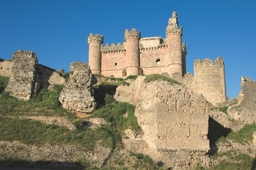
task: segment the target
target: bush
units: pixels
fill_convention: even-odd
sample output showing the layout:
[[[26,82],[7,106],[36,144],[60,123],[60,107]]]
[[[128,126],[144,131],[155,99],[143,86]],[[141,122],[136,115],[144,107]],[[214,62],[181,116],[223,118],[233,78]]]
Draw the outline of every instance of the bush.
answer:
[[[256,124],[249,124],[251,125],[246,125],[241,129],[237,132],[231,132],[227,137],[227,138],[239,143],[243,144],[251,142],[253,139],[252,134],[253,136],[253,134],[256,130]]]
[[[225,107],[220,107],[219,110],[220,111],[226,114],[227,114],[227,112],[228,106],[223,106]]]
[[[174,80],[163,75],[157,74],[153,74],[146,76],[147,77],[143,80],[147,83],[152,81],[161,80],[166,81],[171,83],[172,84],[181,84],[175,80]]]
[[[9,77],[0,76],[0,93],[2,93],[5,89],[7,86],[9,79]]]
[[[128,79],[136,80],[138,76],[139,75],[129,75],[128,78],[127,76],[125,80],[130,80]]]

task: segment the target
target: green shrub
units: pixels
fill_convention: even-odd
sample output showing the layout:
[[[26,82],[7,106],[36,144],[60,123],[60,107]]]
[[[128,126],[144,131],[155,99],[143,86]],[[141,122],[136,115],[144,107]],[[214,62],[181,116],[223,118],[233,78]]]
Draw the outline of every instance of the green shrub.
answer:
[[[147,76],[146,77],[144,81],[147,83],[152,81],[161,80],[169,82],[172,84],[181,84],[175,80],[174,80],[163,75],[157,74],[152,74]]]
[[[227,137],[227,138],[239,143],[243,144],[251,142],[253,139],[252,134],[253,136],[253,134],[256,130],[256,124],[249,124],[251,125],[246,125],[241,129],[237,132],[231,132]]]
[[[227,113],[228,106],[226,106],[218,108],[219,110],[220,111],[225,113],[226,115]]]
[[[0,76],[0,93],[2,93],[5,89],[7,86],[9,79],[9,77]]]
[[[136,80],[138,76],[139,75],[129,75],[129,76],[124,79],[126,80],[130,80],[128,79]]]

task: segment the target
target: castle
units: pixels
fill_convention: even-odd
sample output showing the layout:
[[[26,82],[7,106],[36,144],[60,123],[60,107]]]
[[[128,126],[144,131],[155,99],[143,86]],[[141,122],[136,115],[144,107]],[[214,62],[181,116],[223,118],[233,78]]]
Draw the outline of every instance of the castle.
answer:
[[[140,33],[134,28],[130,30],[125,30],[124,36],[126,41],[123,43],[111,44],[110,47],[107,43],[104,47],[103,42],[103,36],[96,34],[97,35],[90,34],[88,38],[89,48],[89,64],[91,68],[93,74],[98,74],[106,76],[123,77],[131,75],[137,75],[144,74],[146,75],[154,73],[160,74],[165,73],[169,74],[170,76],[174,73],[179,73],[183,76],[186,72],[186,45],[184,42],[182,45],[182,27],[179,28],[178,23],[178,17],[176,12],[172,12],[172,18],[169,19],[168,25],[166,29],[166,36],[165,40],[160,37],[151,37],[141,38]]]
[[[103,75],[103,76],[126,77],[130,75],[138,75],[145,74],[143,75],[156,74],[167,74],[171,77],[177,80],[192,90],[201,94],[210,102],[215,105],[227,101],[226,92],[225,71],[224,66],[224,62],[220,56],[213,62],[208,59],[202,61],[198,60],[195,60],[194,65],[194,76],[186,72],[186,56],[187,52],[186,43],[182,43],[182,27],[179,28],[178,21],[178,17],[176,12],[173,12],[166,28],[166,38],[162,39],[161,37],[151,37],[141,38],[140,33],[135,29],[125,30],[124,36],[126,41],[122,44],[120,43],[108,45],[109,44],[103,45],[103,36],[96,34],[90,34],[88,38],[89,50],[89,64],[93,74]]]

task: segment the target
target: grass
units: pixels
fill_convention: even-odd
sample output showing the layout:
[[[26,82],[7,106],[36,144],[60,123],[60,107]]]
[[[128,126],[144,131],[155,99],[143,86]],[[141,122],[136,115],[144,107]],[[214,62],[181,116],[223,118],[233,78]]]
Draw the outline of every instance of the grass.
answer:
[[[9,79],[9,77],[6,77],[0,76],[0,93],[2,93],[6,87],[8,83]]]
[[[134,106],[127,103],[122,102],[118,102],[111,96],[107,94],[105,98],[105,106],[99,109],[94,111],[90,117],[100,117],[105,119],[106,121],[110,123],[112,127],[114,127],[120,132],[122,132],[129,127],[130,127],[135,131],[140,131],[140,128],[138,124],[137,123],[137,119],[134,114],[135,107]],[[124,115],[127,114],[127,116]]]
[[[230,151],[219,154],[215,154],[212,158],[215,159],[218,157],[225,157],[229,159],[222,159],[219,164],[214,166],[208,169],[211,170],[224,170],[222,169],[229,170],[241,170],[239,169],[248,170],[252,170],[256,168],[255,165],[255,159],[254,159],[248,155],[242,153],[238,153],[234,151]]]
[[[61,91],[63,86],[59,85],[55,85],[53,89],[51,90],[44,88],[40,90],[39,94],[33,96],[29,101],[19,100],[2,91],[0,98],[0,140],[12,141],[17,140],[27,144],[39,145],[50,144],[54,145],[77,144],[85,150],[93,150],[95,144],[100,142],[101,145],[114,149],[118,147],[122,147],[121,136],[123,132],[126,128],[131,127],[136,131],[141,130],[137,123],[137,120],[134,114],[135,107],[127,103],[120,103],[114,100],[112,96],[114,93],[117,86],[111,84],[103,83],[94,89],[97,97],[97,100],[103,102],[99,109],[95,110],[90,117],[102,117],[109,123],[96,129],[84,128],[88,120],[75,117],[72,113],[62,108],[58,100]],[[75,124],[76,130],[69,130],[68,128],[56,125],[50,125],[42,123],[40,121],[16,118],[21,115],[37,116],[41,115],[48,116],[58,116],[65,117]],[[0,83],[3,89],[6,87],[8,78],[0,78]]]
[[[143,80],[147,83],[152,81],[161,80],[166,81],[172,84],[181,84],[175,80],[172,79],[163,75],[157,74],[150,74],[152,75],[147,75],[145,79]]]
[[[124,79],[126,80],[136,80],[138,76],[139,75],[129,75],[129,76]]]
[[[219,110],[220,111],[226,114],[227,114],[227,112],[228,106],[226,106],[218,108]]]
[[[242,144],[247,144],[245,143],[249,144],[253,139],[252,134],[253,136],[253,134],[256,130],[256,124],[249,124],[251,125],[246,125],[241,129],[237,132],[231,132],[227,137],[227,138],[232,140],[236,142],[238,142]]]

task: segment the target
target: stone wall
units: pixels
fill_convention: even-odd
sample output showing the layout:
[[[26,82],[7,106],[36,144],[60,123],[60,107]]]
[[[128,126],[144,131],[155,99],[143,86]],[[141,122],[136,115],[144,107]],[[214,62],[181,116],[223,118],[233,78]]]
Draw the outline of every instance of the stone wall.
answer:
[[[56,84],[65,84],[65,78],[55,71],[55,70],[45,66],[41,64],[37,64],[36,67],[36,79],[35,81],[40,84],[41,87],[51,87],[55,85]],[[12,60],[1,60],[0,63],[0,75],[3,76],[7,77],[11,77],[13,62]]]
[[[11,71],[11,76],[9,80],[8,84],[5,90],[5,91],[9,92],[10,95],[16,97],[20,99],[29,100],[34,91],[36,91],[35,82],[36,69],[37,63],[38,61],[35,53],[31,51],[23,51],[19,50],[13,54],[13,58],[12,59],[13,63]]]
[[[67,83],[64,88],[61,92],[60,95],[59,100],[62,105],[62,107],[71,111],[85,113],[91,113],[96,107],[96,103],[93,95],[92,80],[92,74],[89,65],[86,64],[82,62],[72,62],[70,65],[70,69],[72,73]]]
[[[101,69],[102,69],[101,72],[102,75],[109,76],[114,75],[116,77],[126,77],[122,75],[123,71],[124,70],[125,70],[127,66],[125,54],[125,51],[114,51],[112,52],[106,52],[102,53],[101,63],[103,63]]]
[[[120,86],[117,88],[115,97],[117,100],[129,102],[136,105],[135,115],[136,115],[138,122],[144,133],[144,139],[149,146],[157,150],[200,150],[206,152],[209,150],[209,140],[207,139],[208,129],[208,114],[209,106],[204,97],[185,88],[184,86],[176,84],[171,84],[168,82],[159,80],[148,83],[143,82],[145,77],[139,76],[129,87],[125,86]],[[133,88],[133,90],[125,90],[123,89]]]

